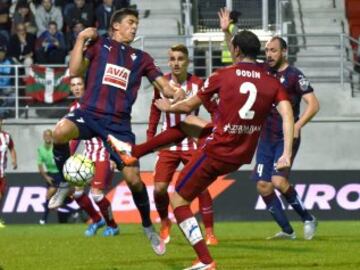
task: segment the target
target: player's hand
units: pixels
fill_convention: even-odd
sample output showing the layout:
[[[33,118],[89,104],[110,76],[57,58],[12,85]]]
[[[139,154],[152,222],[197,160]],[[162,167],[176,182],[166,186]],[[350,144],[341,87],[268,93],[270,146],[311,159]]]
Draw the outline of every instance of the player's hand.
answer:
[[[175,91],[173,95],[172,103],[175,103],[181,100],[185,99],[186,95],[185,91],[182,88],[178,87],[172,87],[176,90]]]
[[[230,11],[226,8],[221,8],[219,12],[218,11],[218,15],[220,22],[220,28],[221,28],[223,32],[227,32],[232,21],[231,22],[230,15]]]
[[[52,177],[48,176],[46,178],[46,182],[50,184],[51,185],[55,184],[54,183],[54,179]]]
[[[12,166],[15,171],[17,168],[17,162],[12,162]]]
[[[276,170],[280,171],[285,170],[291,167],[291,160],[289,155],[287,155],[283,154],[278,160],[276,164]]]
[[[98,34],[96,28],[92,27],[87,27],[89,28],[86,28],[82,31],[79,33],[78,37],[83,39],[85,41],[91,39],[91,40],[95,40],[98,36]]]
[[[169,99],[165,98],[163,98],[155,100],[155,106],[160,110],[165,112],[169,110],[171,106],[171,103]]]

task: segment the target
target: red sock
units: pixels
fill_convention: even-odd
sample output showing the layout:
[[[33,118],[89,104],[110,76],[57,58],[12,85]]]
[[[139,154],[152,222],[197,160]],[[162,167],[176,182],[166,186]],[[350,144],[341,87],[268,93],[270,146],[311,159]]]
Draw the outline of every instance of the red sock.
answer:
[[[110,203],[106,197],[105,196],[98,202],[96,202],[99,208],[101,213],[105,220],[107,225],[110,227],[115,228],[117,227],[117,225],[114,220],[112,216],[112,211]]]
[[[186,136],[186,134],[181,130],[180,125],[181,124],[177,124],[177,125],[167,129],[146,142],[138,145],[133,145],[132,148],[132,156],[139,158],[147,154],[152,152],[156,149],[170,144],[179,142],[183,140]]]
[[[212,231],[214,221],[213,216],[213,202],[210,194],[208,190],[203,191],[198,197],[199,201],[199,206],[203,222],[204,225],[206,229],[210,229],[210,227]]]
[[[196,243],[193,247],[200,261],[205,264],[210,264],[213,260],[206,245],[204,240],[202,238],[202,240]],[[184,205],[174,209],[174,214],[176,218],[178,224],[189,218],[194,217],[193,213],[191,211],[190,206]]]
[[[101,218],[101,217],[97,211],[95,209],[90,199],[86,194],[82,194],[79,198],[75,198],[75,200],[82,209],[87,213],[94,223],[99,222]]]
[[[167,192],[166,192],[163,194],[155,193],[154,191],[154,199],[157,211],[161,220],[167,219],[168,217],[169,198],[169,196]]]

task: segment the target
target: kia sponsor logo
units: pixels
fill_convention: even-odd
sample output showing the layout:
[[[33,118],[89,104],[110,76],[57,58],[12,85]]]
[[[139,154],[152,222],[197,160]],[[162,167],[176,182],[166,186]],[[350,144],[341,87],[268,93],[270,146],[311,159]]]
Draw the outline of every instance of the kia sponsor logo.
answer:
[[[349,183],[337,188],[330,184],[319,184],[316,183],[312,184],[296,184],[295,188],[298,194],[302,200],[305,208],[310,210],[314,209],[327,210],[331,210],[333,206],[334,202],[340,208],[346,210],[352,211],[360,209],[360,184],[354,183]],[[255,206],[255,210],[265,210],[266,206],[262,198],[259,196],[256,202]],[[290,210],[293,208],[289,205],[288,208]],[[284,203],[283,208],[285,209]],[[279,192],[276,193],[279,195]]]

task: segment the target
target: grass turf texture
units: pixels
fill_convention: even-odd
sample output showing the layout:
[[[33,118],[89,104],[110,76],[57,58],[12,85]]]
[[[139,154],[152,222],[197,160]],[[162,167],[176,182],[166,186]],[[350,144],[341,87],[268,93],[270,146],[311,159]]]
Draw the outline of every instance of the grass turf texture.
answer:
[[[148,241],[143,234],[140,225],[120,225],[120,235],[112,238],[104,238],[99,231],[97,236],[90,238],[83,237],[86,226],[81,224],[70,225],[9,225],[5,228],[0,230],[0,270],[24,269],[29,270],[50,269],[54,270],[59,269],[130,270],[163,270],[182,269],[189,266],[195,257],[192,249],[185,241],[177,227],[173,226],[171,243],[167,246],[167,252],[165,256],[159,257],[153,253]],[[323,270],[340,269],[353,270],[360,269],[360,222],[320,222],[317,237],[311,241],[303,241],[302,228],[302,222],[293,223],[298,237],[294,240],[264,240],[264,238],[277,232],[279,228],[272,222],[220,222],[216,224],[216,231],[220,244],[215,247],[211,247],[211,252],[217,263],[219,269],[267,269],[271,270],[286,269],[310,269]]]

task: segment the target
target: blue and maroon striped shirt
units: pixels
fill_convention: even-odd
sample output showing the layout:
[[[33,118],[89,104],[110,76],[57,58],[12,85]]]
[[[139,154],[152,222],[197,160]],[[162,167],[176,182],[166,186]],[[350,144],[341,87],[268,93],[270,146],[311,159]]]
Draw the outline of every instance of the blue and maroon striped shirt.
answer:
[[[81,109],[91,112],[100,117],[107,117],[115,121],[123,119],[130,119],[132,107],[136,99],[141,82],[142,76],[146,76],[150,82],[163,75],[159,68],[154,64],[154,60],[150,55],[145,52],[114,40],[108,37],[101,37],[91,46],[87,50],[84,56],[90,60],[90,65],[87,73],[86,84],[86,90],[84,95],[80,102]]]
[[[294,121],[296,122],[299,118],[300,110],[300,106],[301,100],[303,95],[314,91],[309,81],[300,70],[292,66],[288,66],[286,69],[280,72],[277,72],[270,69],[269,73],[274,75],[281,83],[285,88],[289,97],[292,107],[294,115]],[[267,118],[264,124],[261,136],[261,139],[265,140],[274,141],[283,139],[282,119],[275,106],[274,106],[271,112]]]

